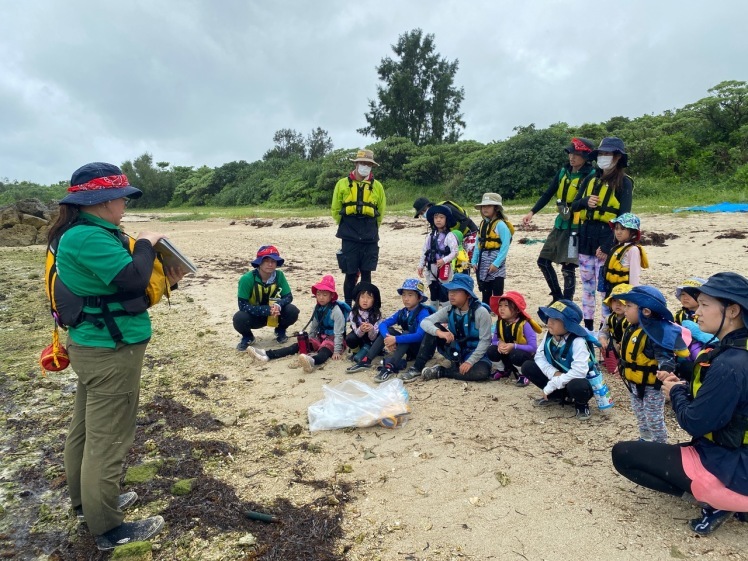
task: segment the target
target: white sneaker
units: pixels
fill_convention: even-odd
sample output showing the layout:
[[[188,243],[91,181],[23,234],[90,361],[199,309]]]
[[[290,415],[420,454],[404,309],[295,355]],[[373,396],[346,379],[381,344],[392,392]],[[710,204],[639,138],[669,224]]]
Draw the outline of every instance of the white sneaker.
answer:
[[[248,346],[246,351],[249,356],[253,359],[257,361],[264,362],[268,362],[269,358],[265,350],[257,348],[252,346]]]
[[[300,366],[304,371],[304,372],[309,373],[313,372],[315,365],[314,359],[310,356],[305,354],[298,354],[297,360]]]

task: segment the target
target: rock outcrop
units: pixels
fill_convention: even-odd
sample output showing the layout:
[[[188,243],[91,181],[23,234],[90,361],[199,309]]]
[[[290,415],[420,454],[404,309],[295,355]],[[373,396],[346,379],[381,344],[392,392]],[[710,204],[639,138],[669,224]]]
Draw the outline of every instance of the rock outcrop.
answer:
[[[46,244],[46,238],[49,228],[55,221],[59,213],[59,205],[53,202],[47,205],[36,199],[24,199],[13,204],[0,207],[0,246],[9,247],[18,247],[39,244]]]

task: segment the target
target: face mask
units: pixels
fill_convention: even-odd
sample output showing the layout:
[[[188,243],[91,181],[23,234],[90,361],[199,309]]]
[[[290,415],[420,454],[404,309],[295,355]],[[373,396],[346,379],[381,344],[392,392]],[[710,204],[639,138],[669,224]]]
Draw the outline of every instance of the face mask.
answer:
[[[604,155],[602,156],[598,156],[597,160],[597,164],[600,169],[607,170],[611,168],[613,163],[613,155]]]
[[[357,167],[358,174],[363,178],[366,179],[368,178],[372,170],[372,166],[365,165],[361,164],[360,163]]]

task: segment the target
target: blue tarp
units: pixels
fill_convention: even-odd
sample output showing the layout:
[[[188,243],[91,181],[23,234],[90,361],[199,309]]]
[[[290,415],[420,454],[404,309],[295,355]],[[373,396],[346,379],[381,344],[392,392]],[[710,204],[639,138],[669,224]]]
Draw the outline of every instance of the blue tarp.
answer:
[[[692,211],[696,211],[712,213],[724,212],[728,213],[739,212],[748,212],[748,203],[733,203],[723,202],[717,204],[706,206],[696,206],[679,208],[674,210],[674,212]]]

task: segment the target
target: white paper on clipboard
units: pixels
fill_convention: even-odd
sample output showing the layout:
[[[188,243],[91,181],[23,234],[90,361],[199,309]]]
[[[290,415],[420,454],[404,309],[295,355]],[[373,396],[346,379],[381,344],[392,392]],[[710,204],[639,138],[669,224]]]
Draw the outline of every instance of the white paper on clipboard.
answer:
[[[186,273],[197,273],[197,268],[191,260],[182,253],[166,238],[161,238],[154,247],[155,251],[161,255],[163,259],[163,263],[165,267],[177,267],[183,270]]]

